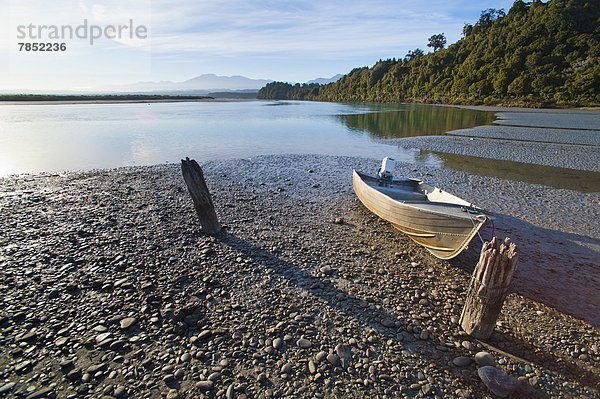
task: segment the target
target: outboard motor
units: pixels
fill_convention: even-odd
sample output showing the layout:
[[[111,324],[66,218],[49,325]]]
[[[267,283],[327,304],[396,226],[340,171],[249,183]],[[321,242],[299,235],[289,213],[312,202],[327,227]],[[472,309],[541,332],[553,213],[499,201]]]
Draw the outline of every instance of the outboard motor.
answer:
[[[380,170],[378,171],[378,175],[381,179],[390,180],[393,178],[393,174],[395,167],[395,161],[394,159],[389,157],[385,157],[382,162],[382,164]]]

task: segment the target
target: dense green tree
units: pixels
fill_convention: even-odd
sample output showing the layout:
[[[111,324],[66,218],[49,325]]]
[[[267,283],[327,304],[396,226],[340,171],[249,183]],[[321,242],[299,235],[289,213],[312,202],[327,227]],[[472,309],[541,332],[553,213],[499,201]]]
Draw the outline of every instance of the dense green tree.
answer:
[[[463,29],[462,34],[464,38],[465,38],[470,35],[473,31],[473,25],[471,24],[465,24],[463,27]]]
[[[447,42],[447,40],[443,32],[440,34],[433,35],[428,39],[428,43],[427,46],[433,48],[434,52],[435,52],[444,48]]]
[[[488,26],[498,19],[505,17],[505,13],[504,9],[496,9],[490,8],[481,12],[480,17],[476,25],[483,26]]]
[[[356,68],[336,82],[324,86],[272,83],[259,91],[260,98],[282,98],[328,101],[413,102],[435,102],[471,104],[492,104],[534,106],[599,106],[600,100],[600,2],[596,0],[558,0],[525,2],[516,0],[506,15],[502,10],[489,9],[483,11],[479,21],[470,28],[465,25],[464,38],[446,48],[424,55],[418,49],[411,51],[401,60],[380,60],[372,67]]]
[[[416,50],[409,50],[403,60],[406,62],[419,58],[425,55],[424,51],[422,49],[418,48],[414,49]]]
[[[297,84],[293,85],[283,82],[273,82],[268,84],[259,91],[257,95],[257,99],[294,100],[314,100],[319,92],[320,85],[316,83],[306,84]]]

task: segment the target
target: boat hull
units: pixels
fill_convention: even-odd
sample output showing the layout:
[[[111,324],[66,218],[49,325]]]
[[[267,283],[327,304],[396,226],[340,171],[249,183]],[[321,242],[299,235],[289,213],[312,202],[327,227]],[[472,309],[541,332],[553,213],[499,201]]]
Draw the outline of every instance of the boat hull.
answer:
[[[456,256],[466,248],[469,243],[488,219],[482,214],[472,215],[467,212],[463,215],[458,216],[420,208],[418,202],[402,201],[396,200],[378,190],[365,182],[359,173],[353,171],[353,185],[355,193],[364,206],[383,219],[389,222],[396,228],[407,235],[414,241],[424,247],[435,256],[441,259],[450,259]]]

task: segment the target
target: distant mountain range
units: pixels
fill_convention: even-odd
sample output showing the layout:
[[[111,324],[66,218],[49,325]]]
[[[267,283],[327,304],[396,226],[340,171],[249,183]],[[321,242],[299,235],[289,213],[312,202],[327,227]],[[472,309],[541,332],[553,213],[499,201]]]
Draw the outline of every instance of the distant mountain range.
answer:
[[[234,76],[220,76],[213,74],[204,74],[182,82],[163,81],[157,82],[139,82],[134,84],[111,88],[112,90],[136,92],[191,91],[207,91],[252,90],[258,90],[273,80],[259,79],[253,79],[238,75]]]
[[[238,75],[232,76],[221,76],[213,74],[203,74],[185,81],[179,82],[166,81],[154,82],[140,82],[128,85],[110,88],[110,90],[116,91],[139,92],[182,92],[198,94],[204,94],[217,91],[257,91],[269,83],[273,82],[273,80],[261,79],[253,79],[243,76]],[[319,78],[306,82],[311,83],[325,84],[335,82],[344,75],[338,74],[330,78]]]
[[[336,74],[336,75],[330,78],[319,78],[312,80],[306,82],[306,83],[311,84],[312,84],[316,83],[322,85],[335,82],[344,76],[343,74]]]
[[[0,90],[0,94],[52,94],[75,95],[104,94],[116,94],[120,93],[137,94],[180,95],[206,95],[215,94],[221,97],[226,96],[231,98],[231,93],[237,98],[250,98],[262,88],[274,80],[254,79],[239,75],[231,76],[221,76],[214,74],[204,74],[181,82],[167,81],[144,81],[131,84],[103,87],[96,87],[92,89],[78,90]],[[317,78],[306,83],[312,83],[325,84],[335,82],[344,75],[338,74],[330,78]]]

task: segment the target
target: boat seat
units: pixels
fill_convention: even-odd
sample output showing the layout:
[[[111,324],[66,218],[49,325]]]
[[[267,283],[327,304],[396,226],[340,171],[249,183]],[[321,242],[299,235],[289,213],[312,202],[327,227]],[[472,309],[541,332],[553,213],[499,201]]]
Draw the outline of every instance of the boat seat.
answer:
[[[404,190],[399,190],[396,188],[381,187],[377,187],[377,190],[395,200],[400,201],[427,201],[428,199],[426,195],[420,192]]]

